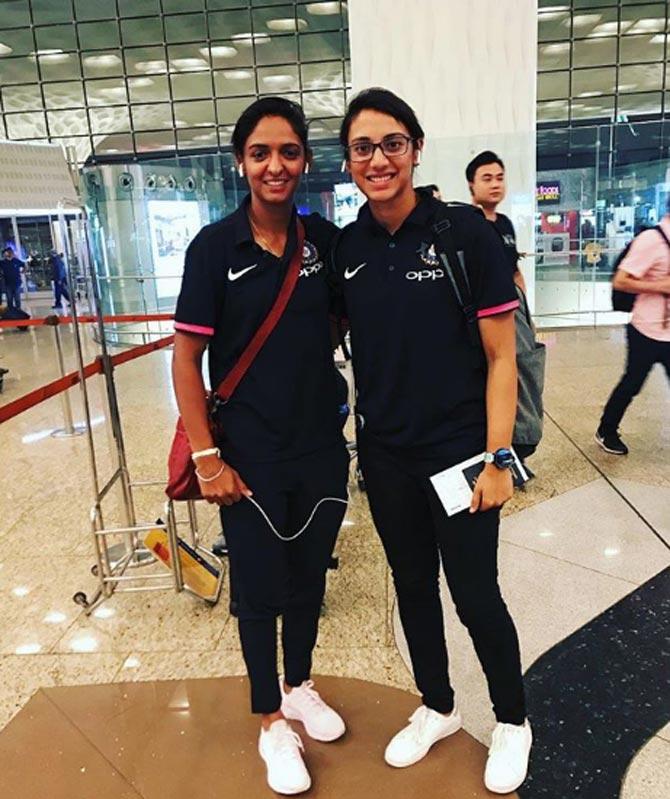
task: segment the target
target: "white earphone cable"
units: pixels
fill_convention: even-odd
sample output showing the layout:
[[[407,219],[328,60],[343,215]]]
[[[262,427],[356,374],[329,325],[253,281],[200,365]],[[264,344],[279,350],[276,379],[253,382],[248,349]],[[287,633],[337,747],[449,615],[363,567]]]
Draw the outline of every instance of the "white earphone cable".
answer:
[[[293,535],[288,537],[283,536],[275,527],[265,511],[257,501],[251,497],[246,497],[257,509],[262,516],[271,530],[280,540],[288,542],[292,541],[299,537],[309,526],[313,519],[319,507],[324,503],[329,501],[338,502],[347,505],[348,499],[332,497],[325,497],[319,500],[314,507],[307,521],[301,529]]]

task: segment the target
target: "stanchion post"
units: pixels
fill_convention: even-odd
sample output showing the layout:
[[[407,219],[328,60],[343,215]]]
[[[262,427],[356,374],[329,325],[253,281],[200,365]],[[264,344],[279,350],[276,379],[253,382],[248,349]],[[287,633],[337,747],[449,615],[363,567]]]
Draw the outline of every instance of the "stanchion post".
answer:
[[[59,438],[64,438],[75,437],[83,434],[86,431],[83,425],[74,425],[69,394],[69,390],[61,391],[61,399],[63,411],[64,423],[64,427],[55,430],[51,433],[52,437]],[[60,318],[56,315],[51,315],[45,319],[45,325],[52,327],[54,334],[54,341],[60,375],[62,378],[66,375],[60,331]]]

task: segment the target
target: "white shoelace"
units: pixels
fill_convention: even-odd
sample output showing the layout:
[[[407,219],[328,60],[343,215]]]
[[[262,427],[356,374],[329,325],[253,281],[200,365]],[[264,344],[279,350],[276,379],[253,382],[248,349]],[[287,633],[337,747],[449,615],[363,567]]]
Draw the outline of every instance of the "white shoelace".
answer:
[[[489,751],[491,755],[497,755],[503,753],[510,754],[509,747],[520,748],[522,739],[522,734],[526,727],[516,726],[518,725],[500,724],[494,729],[491,746]]]
[[[304,751],[304,746],[300,737],[293,729],[287,725],[277,730],[270,730],[271,743],[277,755],[294,759],[300,759],[299,751]]]
[[[325,712],[329,709],[327,705],[314,688],[314,682],[311,680],[305,682],[298,688],[294,688],[288,696],[291,697],[296,690],[298,693],[294,699],[298,699],[298,701],[305,701],[321,712]]]
[[[433,720],[430,709],[425,706],[421,706],[415,711],[409,719],[411,723],[408,729],[408,733],[420,744],[423,743],[425,733],[427,728]]]

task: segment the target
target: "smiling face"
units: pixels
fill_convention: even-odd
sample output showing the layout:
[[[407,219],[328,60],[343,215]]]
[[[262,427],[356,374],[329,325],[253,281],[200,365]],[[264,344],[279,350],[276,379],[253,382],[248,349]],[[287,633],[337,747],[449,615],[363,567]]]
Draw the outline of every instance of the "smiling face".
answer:
[[[503,167],[499,164],[495,162],[478,167],[474,175],[474,179],[470,184],[471,191],[474,203],[487,207],[496,206],[504,199],[506,191],[505,182],[505,172]]]
[[[278,116],[266,116],[261,119],[248,137],[241,158],[238,155],[238,163],[242,165],[253,197],[258,201],[271,204],[283,204],[292,202],[306,164],[306,152],[301,140],[287,120]]]
[[[349,155],[347,165],[357,186],[372,203],[392,203],[413,194],[412,176],[422,142],[409,141],[406,152],[402,153],[406,140],[398,137],[411,137],[408,128],[392,116],[371,109],[367,109],[360,112],[352,121],[349,129],[347,142]],[[375,147],[371,158],[366,161],[357,161],[355,152],[351,148],[359,144],[374,144],[386,141],[387,156],[383,153],[380,147]],[[397,148],[402,154],[393,154]],[[402,141],[404,146],[397,146]]]

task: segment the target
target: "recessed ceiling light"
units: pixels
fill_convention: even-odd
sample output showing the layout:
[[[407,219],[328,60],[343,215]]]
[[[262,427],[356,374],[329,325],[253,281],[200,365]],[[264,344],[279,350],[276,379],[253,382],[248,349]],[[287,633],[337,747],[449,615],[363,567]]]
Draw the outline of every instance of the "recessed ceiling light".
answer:
[[[290,31],[302,30],[308,27],[307,21],[301,18],[288,17],[286,18],[281,18],[271,19],[267,21],[266,25],[270,30],[283,32]]]
[[[248,70],[224,70],[222,74],[226,79],[235,80],[242,80],[249,79],[253,77],[253,73]]]
[[[118,55],[114,54],[103,54],[101,55],[88,56],[83,59],[85,65],[97,67],[113,67],[122,62]]]
[[[555,9],[540,13],[539,16],[539,22],[558,20],[556,19],[562,19],[565,15],[565,13],[568,9],[568,7],[555,7]]]
[[[306,5],[307,12],[316,16],[323,16],[339,14],[341,9],[344,4],[340,2],[323,2],[319,3],[310,3]]]
[[[583,92],[578,95],[580,98],[584,98],[600,96],[602,95],[602,92],[598,91],[585,91],[587,92]]]
[[[143,72],[167,72],[167,65],[165,61],[161,60],[151,60],[147,61],[140,61],[135,64],[135,68]]]
[[[263,83],[272,86],[282,86],[292,85],[295,80],[294,76],[287,74],[275,74],[264,76],[262,79]]]
[[[122,85],[120,86],[102,87],[96,91],[101,94],[113,97],[125,97],[126,93],[125,86]]]
[[[43,50],[34,51],[29,54],[29,58],[35,62],[39,56],[40,62],[57,63],[64,62],[70,58],[70,54],[64,52],[60,49],[49,49]]]
[[[208,67],[208,63],[204,59],[193,57],[187,57],[185,58],[181,58],[171,59],[170,64],[179,70],[196,70],[205,69]]]
[[[13,48],[9,46],[2,43],[0,43],[0,56],[3,56],[11,54],[13,52]]]
[[[575,27],[584,27],[589,25],[598,23],[602,18],[601,14],[580,14],[572,16],[572,22]],[[569,27],[571,20],[567,19],[564,24]]]
[[[113,154],[118,153],[121,151],[115,148],[104,148],[100,150],[99,151],[99,152],[109,154]]]
[[[664,44],[665,42],[665,34],[659,34],[652,36],[650,40],[650,43],[655,44]]]
[[[199,48],[199,52],[205,57],[209,57],[210,53],[213,58],[233,58],[238,54],[238,50],[234,46],[214,45],[209,48],[205,47]]]
[[[560,43],[554,43],[543,45],[540,47],[542,53],[547,55],[560,54],[564,53],[569,51],[570,46],[570,42],[562,42]]]
[[[248,32],[246,33],[236,34],[231,38],[240,44],[246,46],[265,44],[269,43],[271,41],[271,37],[267,34],[263,33],[259,33],[253,34]]]

